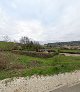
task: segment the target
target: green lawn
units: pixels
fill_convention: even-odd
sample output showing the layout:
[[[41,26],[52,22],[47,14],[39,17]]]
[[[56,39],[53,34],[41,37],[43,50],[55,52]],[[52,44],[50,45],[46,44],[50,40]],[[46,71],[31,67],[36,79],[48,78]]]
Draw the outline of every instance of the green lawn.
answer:
[[[23,77],[34,75],[34,74],[41,75],[52,75],[60,73],[70,72],[75,70],[79,70],[80,68],[80,57],[64,56],[58,55],[51,58],[38,58],[27,56],[14,54],[10,52],[0,52],[0,61],[3,61],[1,62],[0,63],[4,63],[2,64],[0,64],[0,79],[3,79],[13,77],[21,77],[25,76]],[[3,65],[7,68],[5,68],[1,65]]]

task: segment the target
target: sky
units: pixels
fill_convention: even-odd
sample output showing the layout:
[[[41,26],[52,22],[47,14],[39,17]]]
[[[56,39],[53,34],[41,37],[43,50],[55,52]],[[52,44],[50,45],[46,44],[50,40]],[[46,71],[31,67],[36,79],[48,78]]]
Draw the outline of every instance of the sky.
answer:
[[[46,42],[66,41],[71,41],[80,40],[80,0],[0,0],[0,40],[3,40],[3,37],[7,35],[8,36],[9,36],[11,40],[19,40],[22,36],[26,36],[37,41]]]

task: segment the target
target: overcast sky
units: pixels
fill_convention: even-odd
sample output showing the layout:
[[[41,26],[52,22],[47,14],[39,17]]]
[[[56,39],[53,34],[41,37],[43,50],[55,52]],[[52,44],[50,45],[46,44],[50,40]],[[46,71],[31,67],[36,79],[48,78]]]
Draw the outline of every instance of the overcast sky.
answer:
[[[34,39],[34,40],[50,42],[53,41],[65,41],[80,40],[80,0],[0,0],[0,39],[1,41],[3,36],[7,35],[13,40],[20,40],[18,39],[22,36],[28,36],[30,38]]]

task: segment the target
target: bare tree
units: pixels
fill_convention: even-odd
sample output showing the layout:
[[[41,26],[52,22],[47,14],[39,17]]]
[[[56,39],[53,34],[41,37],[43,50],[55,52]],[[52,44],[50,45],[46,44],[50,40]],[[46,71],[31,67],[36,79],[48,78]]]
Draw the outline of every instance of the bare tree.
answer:
[[[8,42],[10,42],[11,41],[9,37],[10,36],[5,35],[7,36],[3,36],[3,41]]]
[[[40,42],[35,41],[31,41],[29,38],[24,36],[25,37],[21,37],[20,41],[22,49],[33,50],[39,51],[37,50],[41,48],[41,45],[38,43]]]
[[[22,37],[21,36],[20,43],[22,44],[26,44],[26,45],[30,42],[28,37],[24,37],[26,36]]]

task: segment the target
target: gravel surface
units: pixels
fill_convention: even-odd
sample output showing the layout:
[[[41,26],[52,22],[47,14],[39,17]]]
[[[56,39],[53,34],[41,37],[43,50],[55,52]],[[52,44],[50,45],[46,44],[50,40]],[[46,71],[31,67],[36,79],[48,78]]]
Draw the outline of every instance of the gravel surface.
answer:
[[[23,78],[25,77],[13,78],[5,79],[0,81],[0,92],[50,92],[51,91],[67,85],[67,86],[71,86],[80,82],[80,71],[76,71],[71,73],[60,74],[52,76],[37,76],[35,75],[29,78],[30,77]]]

